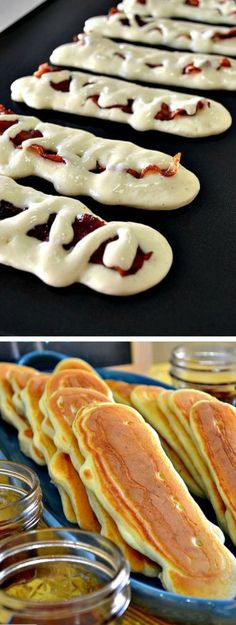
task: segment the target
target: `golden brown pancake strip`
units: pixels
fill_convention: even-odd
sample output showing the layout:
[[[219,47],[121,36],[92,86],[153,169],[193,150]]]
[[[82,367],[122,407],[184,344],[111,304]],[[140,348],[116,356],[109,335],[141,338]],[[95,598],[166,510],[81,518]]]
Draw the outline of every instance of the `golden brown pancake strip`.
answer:
[[[85,409],[73,423],[73,430],[79,444],[82,454],[86,459],[80,473],[85,485],[95,493],[100,502],[114,519],[123,538],[132,546],[162,566],[162,580],[165,587],[181,594],[205,598],[233,598],[236,590],[236,560],[221,542],[201,510],[190,495],[183,481],[176,472],[163,450],[156,433],[134,409],[118,404],[105,404]]]
[[[190,412],[190,423],[195,439],[208,467],[212,477],[223,500],[230,513],[227,515],[229,520],[228,525],[232,533],[231,537],[236,543],[236,537],[234,525],[236,521],[236,409],[229,404],[218,401],[213,402],[204,400],[194,404]]]

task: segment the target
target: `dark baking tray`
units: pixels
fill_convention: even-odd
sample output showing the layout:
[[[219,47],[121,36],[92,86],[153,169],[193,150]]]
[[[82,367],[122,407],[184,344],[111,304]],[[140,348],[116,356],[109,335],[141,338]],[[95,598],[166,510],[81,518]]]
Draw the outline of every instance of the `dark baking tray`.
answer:
[[[236,230],[235,123],[227,133],[213,138],[193,140],[156,132],[139,133],[128,126],[100,120],[44,111],[40,114],[22,105],[14,105],[14,110],[20,113],[37,114],[44,120],[80,127],[105,137],[130,140],[145,147],[159,150],[172,154],[181,151],[183,164],[199,176],[201,183],[200,194],[190,206],[171,212],[151,212],[114,206],[105,207],[88,198],[82,198],[88,206],[105,219],[140,221],[157,229],[166,236],[173,248],[174,262],[171,271],[162,283],[147,292],[128,298],[110,297],[96,293],[81,285],[76,285],[63,289],[54,289],[45,285],[32,275],[0,265],[0,335],[78,335],[82,336],[141,335],[235,335],[235,298],[234,279],[236,264],[235,246]],[[39,64],[47,60],[54,47],[71,39],[74,34],[82,29],[86,18],[96,14],[106,14],[113,0],[50,0],[6,31],[0,37],[0,101],[10,106],[10,84],[17,77],[32,73]],[[228,92],[198,92],[203,95],[217,99],[229,109],[235,122],[235,94]],[[35,185],[39,190],[55,193],[51,185],[36,178],[27,178],[22,183]]]

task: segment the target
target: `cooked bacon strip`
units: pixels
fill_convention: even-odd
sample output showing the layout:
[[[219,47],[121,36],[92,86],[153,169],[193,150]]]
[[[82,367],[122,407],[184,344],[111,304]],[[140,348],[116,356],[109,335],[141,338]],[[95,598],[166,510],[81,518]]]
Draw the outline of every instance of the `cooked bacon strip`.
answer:
[[[38,78],[41,78],[42,75],[46,73],[53,72],[60,70],[60,68],[52,66],[47,63],[44,63],[39,65],[38,70],[35,71],[33,75]]]
[[[91,174],[92,173],[99,174],[105,171],[106,169],[106,167],[99,163],[99,161],[96,162],[96,167],[91,170],[89,170]]]
[[[186,0],[185,3],[187,5],[194,7],[198,7],[200,4],[200,0]]]
[[[229,59],[228,58],[224,58],[222,59],[221,59],[220,63],[217,69],[218,70],[220,70],[222,68],[231,67],[231,63]]]
[[[108,15],[109,17],[112,16],[112,15],[120,12],[118,8],[116,7],[111,7],[108,12]]]
[[[179,166],[181,157],[181,153],[177,153],[173,158],[170,164],[167,169],[163,169],[156,165],[149,165],[141,170],[139,173],[136,169],[129,168],[123,171],[127,173],[138,179],[145,177],[147,175],[155,173],[167,177],[173,176],[177,173]],[[94,173],[98,174],[103,173],[106,169],[106,167],[102,165],[97,160],[95,169],[90,170],[89,169],[90,173]]]
[[[78,215],[72,225],[74,235],[72,240],[68,243],[63,245],[64,250],[69,250],[70,248],[75,246],[84,237],[92,232],[96,229],[106,225],[106,222],[100,219],[93,215],[85,213],[86,214]]]
[[[181,153],[177,153],[173,158],[171,163],[170,164],[167,169],[163,169],[156,165],[149,165],[141,170],[141,172],[137,172],[136,170],[132,169],[126,169],[127,173],[128,173],[136,178],[140,178],[139,179],[151,174],[159,174],[163,176],[168,177],[175,175],[177,172],[179,167],[181,155]]]
[[[127,101],[127,104],[122,105],[118,104],[111,105],[107,106],[101,106],[98,101],[100,96],[99,94],[93,94],[95,95],[88,96],[87,99],[91,99],[100,109],[107,109],[120,108],[122,112],[130,114],[132,114],[132,108],[134,100],[134,99],[129,98]]]
[[[49,237],[51,228],[54,221],[57,215],[57,213],[51,213],[46,223],[37,225],[33,228],[28,231],[27,234],[29,236],[37,239],[43,242],[48,241],[49,241]]]
[[[233,29],[229,29],[226,33],[217,32],[211,37],[212,41],[217,42],[217,41],[229,39],[234,38],[236,37],[236,28],[231,28]]]
[[[145,63],[146,66],[150,68],[155,68],[164,66],[163,65],[163,63],[159,64],[157,64],[147,63],[149,62]]]
[[[16,148],[21,148],[22,146],[22,142],[29,139],[35,138],[39,138],[43,137],[43,134],[38,130],[31,129],[31,130],[24,131],[24,130],[20,132],[16,135],[10,139]]]
[[[125,59],[126,58],[124,54],[117,52],[113,54],[115,55],[113,56],[118,56],[118,57],[123,59],[124,61]]]
[[[154,118],[163,121],[169,121],[175,119],[176,117],[183,116],[193,116],[200,110],[204,108],[205,104],[202,100],[198,100],[200,101],[197,103],[195,112],[191,114],[187,113],[186,109],[182,108],[178,108],[172,111],[167,103],[162,103],[161,106],[161,110],[157,112]]]
[[[28,145],[27,149],[33,151],[35,151],[41,157],[45,159],[52,160],[50,161],[65,163],[65,160],[58,154],[52,151],[53,150],[45,149],[44,147],[37,144],[33,144],[29,146]]]
[[[5,114],[3,115],[10,114],[15,114],[13,113],[15,112],[10,109],[5,107],[5,105],[1,104],[0,105],[0,114]]]
[[[0,203],[0,220],[3,220],[8,218],[13,217],[19,214],[24,210],[26,210],[25,208],[21,208],[17,207],[13,204],[1,198]]]
[[[69,78],[64,80],[57,83],[53,82],[55,81],[50,81],[50,85],[54,90],[64,92],[69,92],[70,90],[70,86],[72,78],[71,77]]]
[[[197,67],[192,63],[191,63],[187,65],[183,68],[182,74],[200,73],[202,70],[201,68]]]
[[[18,123],[18,120],[1,120],[0,118],[0,135],[3,135],[5,131],[17,123]]]
[[[138,246],[136,254],[134,260],[129,270],[125,270],[118,266],[110,267],[110,269],[116,271],[123,277],[130,275],[133,275],[139,271],[142,267],[145,261],[149,260],[153,253],[152,251],[144,253],[142,249]],[[102,243],[96,251],[92,255],[89,260],[90,263],[104,265],[103,261],[103,257],[105,250],[106,246],[110,243],[118,239],[118,236],[108,239]]]

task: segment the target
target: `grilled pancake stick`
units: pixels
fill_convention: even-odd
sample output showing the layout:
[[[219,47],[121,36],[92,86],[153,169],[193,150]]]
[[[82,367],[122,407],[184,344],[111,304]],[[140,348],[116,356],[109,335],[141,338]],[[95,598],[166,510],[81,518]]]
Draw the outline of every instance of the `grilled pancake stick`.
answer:
[[[173,454],[168,453],[167,448],[164,447],[165,451],[170,458],[177,470],[181,469],[180,473],[187,485],[190,491],[195,495],[204,497],[205,496],[202,490],[192,475],[191,471],[192,465],[190,458],[176,435],[164,412],[157,406],[157,398],[164,392],[162,387],[142,385],[138,385],[131,393],[131,401],[133,405],[141,414],[149,424],[153,426],[163,441],[165,441],[169,447],[169,450],[173,449]],[[178,467],[177,469],[176,462],[178,462]]]
[[[195,597],[209,598],[234,598],[236,590],[236,559],[222,543],[203,513],[192,497],[163,450],[156,433],[135,410],[120,404],[103,404],[93,407],[84,409],[75,420],[72,427],[85,461],[80,471],[80,475],[85,485],[95,493],[100,502],[115,521],[121,534],[127,543],[162,566],[161,578],[164,586],[171,591]]]
[[[231,538],[236,544],[236,436],[236,409],[229,404],[218,401],[200,401],[193,406],[190,413],[190,423],[195,438],[219,492],[228,510],[226,517],[228,521],[228,526]]]
[[[215,511],[219,524],[225,532],[228,532],[228,528],[225,516],[226,514],[226,507],[220,494],[199,447],[196,443],[196,440],[190,425],[190,414],[192,406],[197,402],[204,400],[211,401],[216,401],[215,398],[201,391],[193,389],[182,389],[170,393],[168,397],[168,402],[169,406],[176,418],[177,424],[180,422],[186,432],[187,438],[184,437],[187,445],[190,435],[195,447],[195,453],[192,454],[192,459],[196,468],[200,474],[205,486],[206,493]]]

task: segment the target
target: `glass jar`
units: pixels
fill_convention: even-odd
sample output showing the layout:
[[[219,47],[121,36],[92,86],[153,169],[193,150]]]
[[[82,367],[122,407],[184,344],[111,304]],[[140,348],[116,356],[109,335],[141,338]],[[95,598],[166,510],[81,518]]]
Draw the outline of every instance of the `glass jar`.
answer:
[[[171,366],[170,373],[174,386],[178,388],[192,388],[204,391],[223,401],[236,405],[236,348],[227,344],[221,343],[217,344],[199,343],[188,343],[177,347],[172,352],[170,362]]]
[[[125,611],[130,601],[129,566],[120,551],[112,542],[97,534],[66,528],[55,528],[31,531],[0,542],[0,615],[2,610],[6,623],[45,625],[102,625],[106,623],[114,623]]]
[[[42,493],[37,475],[27,466],[13,462],[2,460],[0,462],[0,541],[13,533],[17,533],[35,528],[40,518],[42,510]]]

